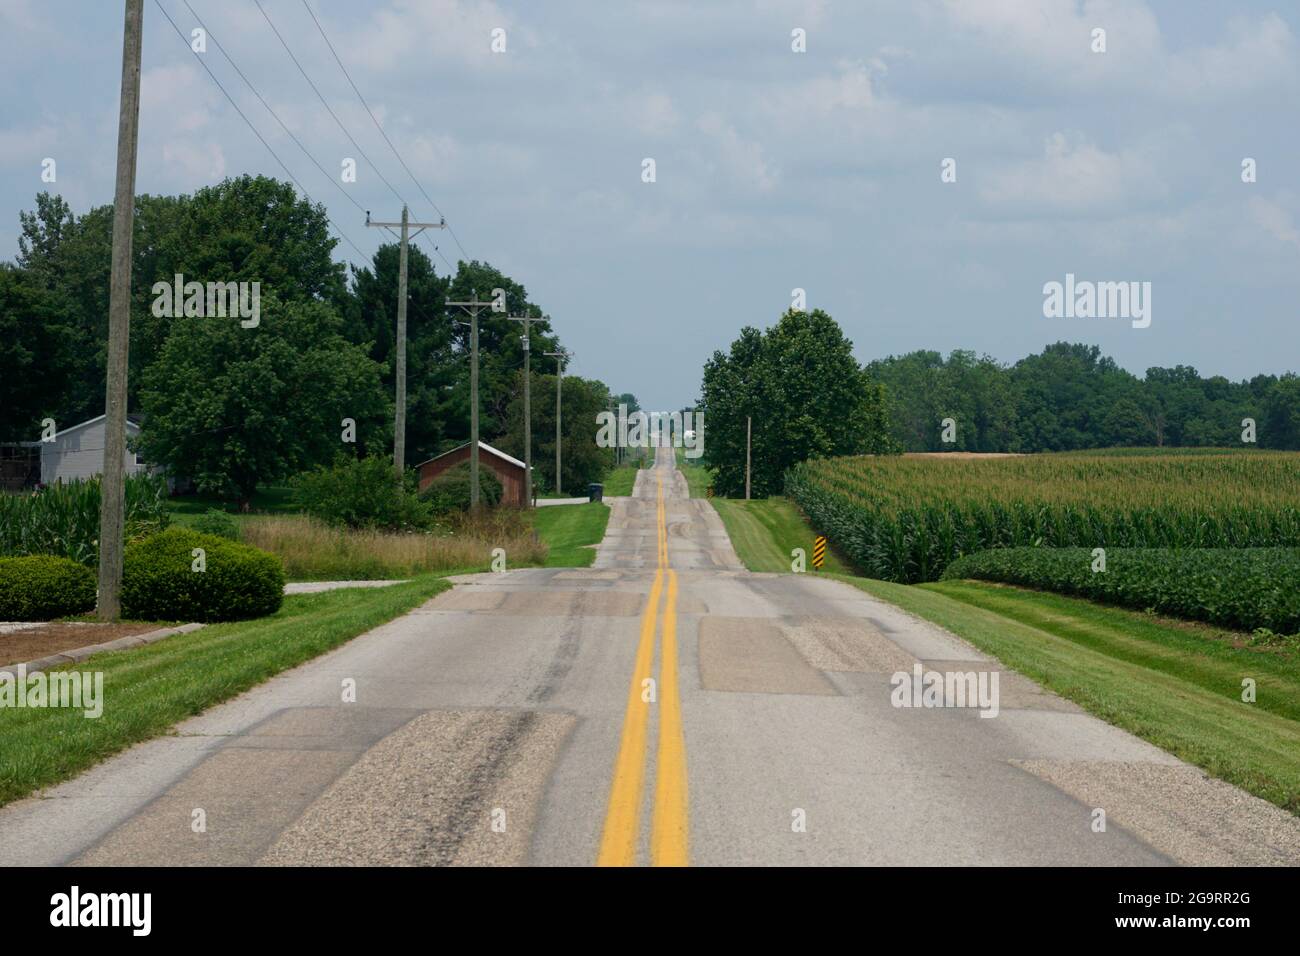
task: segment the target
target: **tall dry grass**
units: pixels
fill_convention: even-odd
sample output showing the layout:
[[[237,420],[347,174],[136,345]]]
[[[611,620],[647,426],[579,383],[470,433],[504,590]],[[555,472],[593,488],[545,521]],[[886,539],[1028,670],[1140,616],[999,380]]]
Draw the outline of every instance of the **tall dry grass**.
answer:
[[[240,537],[243,542],[280,556],[290,580],[365,580],[403,578],[430,572],[489,570],[493,548],[504,548],[509,566],[544,564],[548,549],[517,515],[504,514],[457,521],[456,526],[429,533],[400,533],[357,531],[336,528],[307,516],[252,516],[241,521]]]

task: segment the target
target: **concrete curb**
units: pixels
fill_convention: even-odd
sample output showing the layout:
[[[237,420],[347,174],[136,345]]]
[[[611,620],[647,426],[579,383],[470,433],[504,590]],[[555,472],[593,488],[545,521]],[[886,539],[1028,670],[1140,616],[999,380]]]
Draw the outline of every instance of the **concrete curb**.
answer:
[[[0,675],[9,674],[12,679],[16,679],[18,667],[25,668],[25,672],[29,674],[65,664],[79,662],[97,653],[118,650],[150,644],[173,635],[189,633],[205,626],[203,623],[191,623],[176,627],[164,628],[138,635],[131,635],[102,643],[69,650],[27,662],[4,665],[0,668]]]

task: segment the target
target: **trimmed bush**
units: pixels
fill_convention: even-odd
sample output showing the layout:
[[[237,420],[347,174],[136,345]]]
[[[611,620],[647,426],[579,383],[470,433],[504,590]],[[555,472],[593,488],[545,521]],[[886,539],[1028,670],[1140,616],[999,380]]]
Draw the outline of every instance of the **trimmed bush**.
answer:
[[[416,495],[414,473],[409,470],[400,483],[395,479],[392,460],[380,457],[355,459],[340,455],[333,465],[302,474],[292,481],[295,502],[307,513],[331,525],[368,530],[421,530],[433,525],[430,506]]]
[[[222,538],[176,526],[160,534],[131,544],[126,550],[121,599],[123,616],[144,620],[225,621],[267,616],[278,610],[283,600],[284,572],[280,559],[263,551]],[[195,570],[195,549],[203,549],[203,570]]]
[[[1092,548],[1017,548],[987,550],[961,558],[946,567],[944,579],[972,578],[1016,584],[1250,631],[1262,628],[1281,634],[1300,633],[1300,548],[1197,549],[1106,549],[1106,570],[1094,572]]]
[[[222,510],[211,508],[193,520],[190,524],[191,529],[201,533],[213,535],[230,540],[238,541],[240,537],[238,525],[233,516]]]
[[[88,568],[68,558],[45,555],[0,559],[0,621],[41,621],[87,612],[96,605],[97,585],[95,574]]]
[[[470,508],[471,488],[470,465],[467,460],[451,468],[434,478],[427,487],[420,492],[421,499],[430,505],[434,514],[442,515],[457,511],[466,511]],[[480,500],[484,505],[493,506],[500,502],[503,488],[497,476],[489,468],[479,465]]]

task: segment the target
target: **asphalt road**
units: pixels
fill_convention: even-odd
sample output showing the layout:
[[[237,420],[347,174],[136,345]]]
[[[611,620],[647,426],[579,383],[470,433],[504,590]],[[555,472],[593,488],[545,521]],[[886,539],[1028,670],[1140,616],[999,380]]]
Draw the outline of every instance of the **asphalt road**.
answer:
[[[531,569],[470,576],[425,606],[181,725],[176,734],[141,745],[60,786],[0,810],[0,864],[618,865],[623,864],[1247,864],[1300,862],[1300,821],[1047,694],[956,638],[842,583],[810,575],[744,572],[711,505],[691,498],[666,449],[654,468],[641,471],[633,497],[613,500],[609,530],[591,570]],[[897,707],[889,677],[922,670],[999,677],[998,714],[983,718],[979,706]],[[341,699],[348,681],[355,682],[356,702]]]

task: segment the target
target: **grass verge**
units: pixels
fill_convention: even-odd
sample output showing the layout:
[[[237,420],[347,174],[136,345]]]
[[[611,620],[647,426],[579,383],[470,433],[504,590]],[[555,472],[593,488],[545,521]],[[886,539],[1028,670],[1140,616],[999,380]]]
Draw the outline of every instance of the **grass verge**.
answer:
[[[675,448],[676,465],[686,478],[691,499],[707,497],[707,490],[713,479],[713,474],[712,470],[699,463],[699,459],[693,459],[686,457],[684,448]]]
[[[914,587],[843,575],[844,581],[943,627],[1095,715],[1142,738],[1220,778],[1300,816],[1300,672],[1289,653],[1242,645],[1249,636],[1151,618],[1141,613],[1096,605],[1085,600],[979,582],[951,581]],[[1256,680],[1257,702],[1242,702],[1242,680]]]
[[[289,580],[352,580],[406,578],[428,573],[489,569],[492,549],[503,547],[512,566],[540,565],[545,560],[545,548],[529,531],[525,520],[503,513],[488,515],[476,522],[467,519],[454,533],[393,533],[378,531],[356,531],[332,527],[307,516],[249,516],[240,525],[240,541],[280,556]]]
[[[791,551],[795,548],[805,549],[808,572],[813,572],[812,559],[815,532],[794,504],[787,499],[779,497],[746,501],[714,497],[711,502],[721,518],[738,556],[749,570],[761,572],[791,572]],[[829,548],[822,571],[843,574],[850,571]]]
[[[636,477],[641,468],[634,462],[612,468],[605,477],[603,482],[604,488],[603,492],[605,496],[630,496],[633,490]]]
[[[550,567],[589,567],[595,560],[595,547],[603,538],[610,514],[610,506],[598,502],[576,505],[559,505],[539,508],[534,511],[534,531],[549,550],[543,566]]]
[[[0,708],[0,805],[67,779],[136,743],[164,734],[174,725],[409,611],[450,586],[443,578],[428,576],[384,588],[339,590],[287,597],[278,613],[258,620],[211,625],[190,634],[173,636],[144,647],[96,655],[80,663],[56,669],[103,673],[103,713],[96,719],[85,718],[83,711],[63,708]]]

